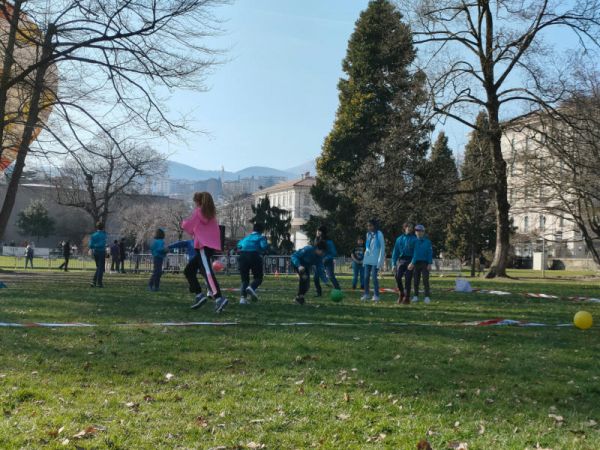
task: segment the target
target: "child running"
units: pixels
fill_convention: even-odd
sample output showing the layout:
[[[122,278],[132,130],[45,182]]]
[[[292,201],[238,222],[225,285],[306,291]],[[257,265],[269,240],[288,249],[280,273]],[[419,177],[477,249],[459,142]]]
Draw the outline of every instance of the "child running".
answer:
[[[96,231],[91,236],[89,240],[89,247],[95,262],[96,268],[93,279],[90,285],[92,287],[96,287],[103,288],[103,275],[105,270],[106,252],[106,243],[107,237],[102,223],[98,222],[96,225]]]
[[[392,255],[392,270],[396,280],[397,286],[399,290],[398,304],[410,304],[411,286],[413,271],[408,269],[413,257],[416,238],[414,232],[413,225],[406,222],[403,226],[404,233],[397,238]],[[405,283],[403,286],[403,278],[405,278]]]
[[[370,295],[370,278],[373,277],[373,285],[374,291],[372,299],[375,303],[380,300],[379,293],[379,288],[378,273],[383,267],[385,259],[385,242],[383,233],[379,230],[378,221],[372,218],[368,224],[368,231],[366,241],[365,257],[363,261],[365,274],[364,289],[364,294],[361,298],[362,302],[368,300]]]
[[[317,229],[316,238],[316,243],[322,241],[326,243],[326,252],[323,258],[323,266],[326,276],[331,282],[334,289],[340,290],[340,286],[335,276],[334,269],[334,258],[337,257],[337,250],[332,240],[328,238],[327,228],[325,226],[321,226]],[[320,282],[322,275],[315,270],[314,277],[314,281],[316,293],[316,297],[321,297],[322,293],[322,290]]]
[[[149,291],[155,292],[159,290],[160,284],[160,280],[162,275],[164,258],[167,254],[167,250],[164,243],[165,233],[162,228],[158,228],[155,234],[153,242],[151,246],[151,251],[153,258],[153,271],[149,281]]]
[[[260,223],[256,223],[253,228],[253,232],[237,243],[237,247],[239,251],[238,263],[242,282],[240,304],[244,306],[248,304],[247,296],[249,295],[252,301],[257,301],[258,297],[256,291],[263,281],[263,255],[268,251],[269,245],[266,238],[263,235],[264,229],[264,225]],[[253,279],[252,283],[250,283],[250,272],[252,272]]]
[[[323,270],[323,257],[327,250],[327,245],[325,241],[318,241],[315,246],[307,246],[300,250],[292,254],[291,259],[292,264],[299,277],[299,282],[298,293],[294,300],[300,305],[304,305],[305,301],[304,297],[310,286],[310,269],[314,266],[317,273],[321,276],[323,281],[326,282]]]
[[[193,198],[196,207],[190,217],[182,222],[182,228],[188,233],[194,237],[194,243],[195,255],[186,266],[184,273],[188,281],[190,292],[195,294],[195,298],[191,308],[196,309],[203,305],[209,298],[203,292],[196,276],[199,269],[215,299],[215,312],[221,313],[229,301],[222,296],[220,288],[211,264],[210,259],[221,246],[220,231],[216,217],[216,210],[212,196],[207,192],[196,192]]]
[[[415,242],[414,252],[411,262],[408,267],[408,270],[414,270],[414,280],[415,294],[411,302],[418,302],[420,278],[423,276],[423,281],[425,293],[424,304],[430,304],[430,295],[429,274],[431,269],[433,252],[431,242],[425,235],[425,227],[422,225],[417,225],[415,228],[417,238]]]

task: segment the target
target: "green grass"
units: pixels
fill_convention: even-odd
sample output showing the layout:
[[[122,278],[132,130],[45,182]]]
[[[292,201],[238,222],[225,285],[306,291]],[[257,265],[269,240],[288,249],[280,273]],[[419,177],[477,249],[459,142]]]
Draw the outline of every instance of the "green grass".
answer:
[[[600,326],[587,331],[570,328],[465,327],[457,323],[501,317],[554,324],[570,322],[574,313],[584,308],[600,319],[600,304],[579,305],[565,300],[537,300],[524,298],[523,292],[600,297],[599,281],[563,272],[571,280],[539,280],[534,273],[512,272],[521,279],[500,281],[474,280],[475,287],[506,290],[516,294],[504,297],[447,292],[454,285],[451,277],[433,279],[433,304],[397,307],[394,294],[383,294],[381,305],[359,303],[357,294],[349,294],[341,304],[309,297],[304,308],[291,303],[296,285],[292,278],[267,279],[260,302],[245,308],[237,304],[237,295],[229,293],[232,304],[223,315],[215,317],[210,304],[197,311],[189,310],[190,297],[180,276],[166,276],[160,293],[147,293],[143,276],[107,275],[105,290],[87,288],[88,273],[47,273],[0,275],[10,288],[0,290],[0,322],[88,322],[100,325],[91,329],[0,328],[0,448],[252,448],[254,443],[270,448],[384,448],[415,449],[418,441],[426,438],[434,449],[445,449],[453,442],[467,442],[470,449],[520,449],[540,447],[558,449],[600,449],[600,391]],[[138,325],[154,321],[239,321],[238,327],[158,327]],[[337,322],[348,326],[266,326],[283,322]],[[237,287],[238,278],[221,276],[223,286]],[[80,439],[72,436],[90,426],[94,432]]]

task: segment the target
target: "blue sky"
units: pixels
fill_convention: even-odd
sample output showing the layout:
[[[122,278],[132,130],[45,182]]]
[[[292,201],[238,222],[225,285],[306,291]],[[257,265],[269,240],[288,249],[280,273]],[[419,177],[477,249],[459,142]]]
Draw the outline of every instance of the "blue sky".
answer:
[[[170,105],[171,111],[190,111],[194,129],[205,130],[203,134],[186,135],[185,142],[174,141],[165,149],[173,154],[171,159],[204,169],[216,169],[224,166],[226,170],[238,170],[248,166],[261,165],[284,169],[304,162],[318,155],[324,138],[331,129],[337,106],[337,82],[341,75],[341,62],[345,54],[347,43],[361,10],[367,6],[369,0],[312,0],[292,1],[270,0],[238,0],[230,5],[221,7],[216,14],[227,22],[223,23],[224,35],[211,41],[213,47],[227,49],[225,57],[228,61],[208,77],[206,83],[210,91],[201,93],[185,92],[176,93]]]

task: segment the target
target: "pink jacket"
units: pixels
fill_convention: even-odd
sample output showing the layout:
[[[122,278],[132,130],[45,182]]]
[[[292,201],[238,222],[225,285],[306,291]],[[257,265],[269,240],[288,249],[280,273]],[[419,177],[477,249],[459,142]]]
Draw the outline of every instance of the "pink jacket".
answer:
[[[199,208],[195,208],[191,216],[188,218],[182,221],[182,228],[188,233],[194,237],[194,248],[199,249],[206,247],[217,250],[221,249],[220,229],[217,222],[216,217],[209,220],[204,217]]]

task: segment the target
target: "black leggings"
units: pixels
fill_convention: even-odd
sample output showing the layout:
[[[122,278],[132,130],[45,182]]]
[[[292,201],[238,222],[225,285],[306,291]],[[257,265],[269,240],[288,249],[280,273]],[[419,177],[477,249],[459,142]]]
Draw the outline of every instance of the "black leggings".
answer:
[[[413,271],[408,269],[408,265],[410,264],[410,259],[399,259],[397,269],[395,275],[396,283],[401,295],[405,295],[410,298],[411,290],[411,284],[413,276]],[[405,288],[403,283],[403,279],[405,279]]]
[[[202,287],[201,287],[197,277],[197,273],[199,270],[205,280],[207,285],[215,299],[222,297],[221,290],[210,261],[211,257],[215,254],[215,249],[204,248],[200,249],[196,249],[196,255],[189,261],[184,270],[184,274],[189,284],[189,291],[196,294],[202,293]]]
[[[250,286],[254,291],[262,284],[264,275],[263,264],[263,259],[258,252],[241,252],[238,259],[240,273],[242,282],[241,289],[241,296],[245,298],[246,296],[246,289]],[[250,283],[250,272],[252,272],[253,279],[252,283]]]

